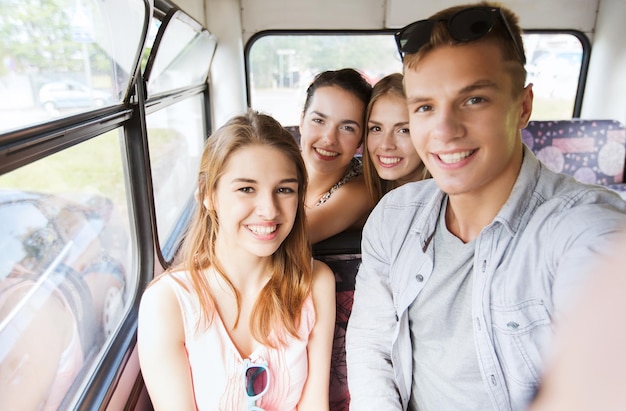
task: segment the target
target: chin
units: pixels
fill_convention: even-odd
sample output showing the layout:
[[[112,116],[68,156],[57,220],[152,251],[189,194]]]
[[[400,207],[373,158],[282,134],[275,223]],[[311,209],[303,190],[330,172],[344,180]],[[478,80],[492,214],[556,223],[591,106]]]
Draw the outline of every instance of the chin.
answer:
[[[400,178],[401,177],[401,173],[392,173],[386,172],[388,173],[379,173],[380,178],[381,178],[384,180],[390,181],[394,181]]]
[[[461,194],[468,191],[468,185],[459,182],[455,182],[447,181],[447,179],[439,177],[432,176],[440,190],[449,195],[454,195]]]
[[[268,257],[274,254],[278,249],[284,240],[284,238],[279,240],[278,239],[266,244],[254,244],[249,247],[249,252],[259,257]]]

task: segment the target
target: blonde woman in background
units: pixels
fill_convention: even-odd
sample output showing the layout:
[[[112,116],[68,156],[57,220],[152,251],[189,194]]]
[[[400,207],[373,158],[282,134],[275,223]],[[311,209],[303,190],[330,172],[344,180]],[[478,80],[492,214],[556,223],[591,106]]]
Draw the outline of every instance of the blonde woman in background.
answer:
[[[413,145],[409,131],[409,115],[402,80],[402,74],[396,73],[387,76],[378,81],[373,88],[372,96],[366,111],[366,120],[367,130],[365,136],[365,149],[363,149],[365,182],[373,202],[377,203],[380,198],[389,191],[408,182],[418,181],[430,177],[429,173]]]

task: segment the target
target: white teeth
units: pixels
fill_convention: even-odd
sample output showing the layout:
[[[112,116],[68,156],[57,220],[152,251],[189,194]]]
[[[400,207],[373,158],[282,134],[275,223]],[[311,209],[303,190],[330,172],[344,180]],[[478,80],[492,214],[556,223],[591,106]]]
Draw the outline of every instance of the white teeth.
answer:
[[[270,226],[257,226],[249,225],[248,228],[249,230],[258,235],[265,235],[270,234],[276,231],[277,227],[276,225]]]
[[[338,153],[330,151],[325,150],[321,148],[315,148],[316,151],[320,154],[324,156],[333,157],[339,155]]]
[[[396,164],[400,162],[402,158],[398,157],[379,157],[380,162],[386,165],[391,165]]]
[[[450,154],[440,154],[438,155],[442,162],[447,163],[445,164],[450,164],[458,162],[470,156],[470,155],[474,152],[470,150],[470,151],[459,152]]]

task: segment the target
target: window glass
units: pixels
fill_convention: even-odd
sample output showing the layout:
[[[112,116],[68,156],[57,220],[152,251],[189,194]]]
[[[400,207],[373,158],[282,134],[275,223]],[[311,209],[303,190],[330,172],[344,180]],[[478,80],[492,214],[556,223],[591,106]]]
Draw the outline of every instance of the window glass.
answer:
[[[156,52],[152,52],[154,59],[150,58],[146,70],[146,76],[148,83],[148,92],[149,96],[183,87],[205,83],[216,44],[216,38],[189,17],[180,11],[176,11],[172,17],[161,25],[155,41]]]
[[[13,129],[78,112],[118,103],[125,97],[130,77],[136,66],[136,57],[143,41],[143,28],[147,25],[149,8],[143,0],[58,0],[52,1],[26,0],[1,0],[0,8],[0,133]]]
[[[534,99],[532,120],[545,120],[568,119],[572,117],[581,69],[583,52],[582,44],[578,38],[569,34],[524,34],[524,45],[527,58],[527,83],[533,83]]]
[[[150,159],[154,191],[156,218],[158,234],[161,247],[165,245],[172,229],[182,215],[185,204],[184,199],[188,199],[193,193],[197,184],[197,176],[206,133],[203,122],[203,95],[196,95],[147,116],[148,139]]]
[[[381,77],[394,72],[402,72],[402,65],[392,34],[272,34],[257,38],[249,49],[248,58],[251,107],[270,114],[286,126],[298,125],[306,94],[306,89],[314,75],[322,71],[350,67],[358,69],[372,85]],[[568,119],[572,116],[581,68],[583,50],[581,42],[572,34],[542,33],[538,34],[524,34],[523,39],[528,62],[528,81],[534,83],[535,101],[532,119]]]
[[[133,269],[131,234],[119,131],[113,131],[0,176],[0,342],[0,410],[56,409],[76,381],[75,389],[95,365],[128,309],[137,284]]]
[[[336,35],[269,35],[258,38],[251,47],[249,53],[249,77],[251,106],[255,109],[272,115],[285,126],[298,126],[306,94],[306,89],[316,74],[322,71],[339,69],[349,67],[359,70],[371,84],[388,74],[402,71],[402,64],[392,35],[370,35],[364,34],[354,35],[338,34]]]

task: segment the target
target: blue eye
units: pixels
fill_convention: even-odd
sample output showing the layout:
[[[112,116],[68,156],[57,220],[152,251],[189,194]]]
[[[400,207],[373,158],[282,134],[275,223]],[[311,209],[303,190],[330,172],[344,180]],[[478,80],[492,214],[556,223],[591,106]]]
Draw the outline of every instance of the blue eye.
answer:
[[[467,100],[467,104],[471,105],[478,104],[485,101],[485,99],[481,97],[472,97]]]

